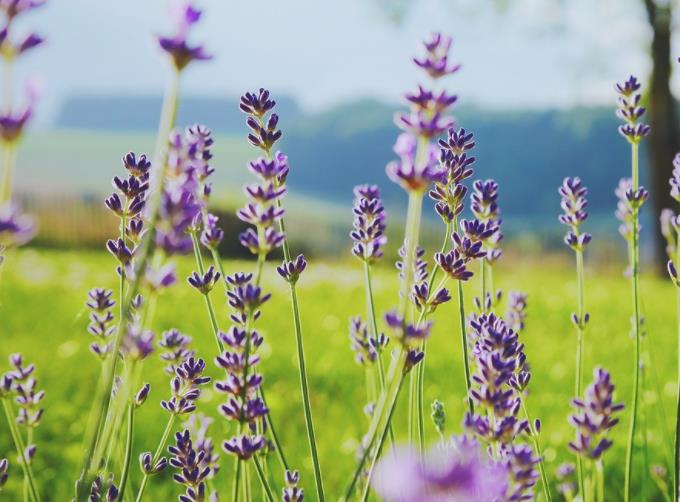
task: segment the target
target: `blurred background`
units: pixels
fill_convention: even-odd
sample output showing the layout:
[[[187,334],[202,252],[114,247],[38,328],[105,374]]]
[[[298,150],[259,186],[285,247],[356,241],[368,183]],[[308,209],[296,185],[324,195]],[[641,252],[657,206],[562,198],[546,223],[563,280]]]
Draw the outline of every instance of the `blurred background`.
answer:
[[[673,154],[680,148],[677,107],[671,92],[680,89],[680,79],[670,76],[675,65],[673,4],[667,0],[346,0],[337,3],[308,0],[243,2],[204,0],[199,4],[207,12],[195,35],[215,57],[211,63],[192,66],[183,78],[179,124],[205,123],[216,133],[214,198],[221,206],[225,226],[239,226],[232,211],[243,202],[240,186],[250,177],[244,165],[256,152],[246,143],[244,118],[238,109],[239,94],[263,86],[270,88],[278,101],[284,138],[281,146],[291,159],[291,226],[294,238],[313,228],[317,239],[300,241],[297,247],[311,253],[331,255],[346,254],[353,185],[364,182],[381,184],[396,235],[405,200],[401,189],[387,180],[383,167],[393,156],[391,148],[399,130],[393,124],[393,112],[403,108],[401,94],[416,87],[420,76],[409,58],[420,53],[419,42],[436,29],[454,36],[453,58],[464,68],[444,83],[460,97],[455,118],[477,136],[476,178],[497,178],[501,187],[501,205],[509,248],[523,254],[562,249],[557,187],[564,176],[581,175],[591,194],[589,230],[595,234],[594,259],[623,258],[624,247],[616,234],[614,187],[629,172],[628,145],[617,133],[614,84],[633,72],[646,84],[653,130],[643,176],[655,203],[647,205],[643,241],[645,258],[660,262],[663,255],[656,215],[661,207],[672,207],[666,195]],[[100,247],[114,232],[115,220],[104,211],[102,197],[109,189],[111,177],[120,171],[120,156],[129,150],[151,153],[163,89],[169,72],[152,36],[168,29],[167,2],[162,0],[101,2],[71,0],[50,3],[24,21],[44,33],[49,43],[20,62],[20,78],[37,68],[45,87],[37,116],[18,159],[17,180],[21,203],[39,220],[40,231],[32,246],[69,247]],[[433,211],[427,227],[441,230]],[[235,244],[223,251],[232,255],[241,252]]]

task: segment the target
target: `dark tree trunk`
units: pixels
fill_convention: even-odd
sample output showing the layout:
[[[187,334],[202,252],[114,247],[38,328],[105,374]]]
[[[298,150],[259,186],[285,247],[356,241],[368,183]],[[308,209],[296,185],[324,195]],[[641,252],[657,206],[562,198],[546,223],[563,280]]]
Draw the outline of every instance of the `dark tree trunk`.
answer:
[[[675,58],[671,58],[672,15],[670,2],[665,6],[658,5],[655,0],[645,0],[648,17],[653,33],[651,48],[652,68],[650,77],[649,98],[649,121],[652,129],[647,142],[647,148],[649,164],[649,179],[651,202],[654,214],[654,234],[655,254],[657,262],[665,268],[666,259],[665,242],[661,234],[659,222],[659,214],[663,208],[675,208],[677,203],[669,196],[669,181],[672,171],[672,159],[680,149],[680,129],[675,101],[670,90],[670,79]]]

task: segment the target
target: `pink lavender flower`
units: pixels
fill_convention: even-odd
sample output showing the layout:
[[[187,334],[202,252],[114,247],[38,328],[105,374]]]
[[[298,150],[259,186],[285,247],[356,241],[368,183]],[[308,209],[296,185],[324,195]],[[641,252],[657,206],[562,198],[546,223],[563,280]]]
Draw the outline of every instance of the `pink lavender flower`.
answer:
[[[380,196],[379,188],[375,185],[359,185],[354,188],[355,197],[353,210],[354,216],[353,229],[350,234],[355,244],[352,249],[352,253],[361,260],[372,263],[383,257],[383,247],[388,243],[385,235],[386,225],[385,221],[386,215]]]
[[[392,454],[385,454],[376,467],[373,479],[373,487],[381,498],[387,502],[439,502],[447,500],[474,500],[487,501],[503,499],[508,485],[508,472],[506,467],[489,459],[476,442],[463,436],[454,437],[449,441],[438,445],[427,453],[424,458],[416,450],[409,448],[396,449]]]
[[[181,1],[176,4],[172,12],[175,24],[175,34],[172,36],[161,36],[157,37],[159,45],[170,57],[176,70],[181,71],[191,62],[197,60],[208,60],[213,57],[207,53],[202,45],[191,45],[188,41],[188,37],[191,27],[199,21],[201,16],[202,12],[196,8],[188,1]]]
[[[620,420],[614,416],[624,408],[623,404],[614,403],[613,395],[615,387],[611,382],[611,375],[602,368],[595,368],[594,373],[594,381],[586,390],[584,399],[574,398],[571,405],[575,408],[574,414],[569,417],[569,422],[576,430],[576,439],[569,443],[569,448],[578,455],[588,459],[598,460],[606,450],[614,443],[607,437],[609,432]]]

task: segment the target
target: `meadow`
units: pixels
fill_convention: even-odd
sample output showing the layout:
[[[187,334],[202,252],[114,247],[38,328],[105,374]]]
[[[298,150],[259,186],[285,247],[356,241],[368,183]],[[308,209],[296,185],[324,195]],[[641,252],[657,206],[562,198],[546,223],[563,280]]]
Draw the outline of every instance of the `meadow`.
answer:
[[[23,249],[8,255],[12,267],[3,267],[0,290],[0,371],[5,369],[8,354],[19,351],[38,366],[37,377],[47,393],[44,403],[47,412],[35,435],[41,451],[33,463],[44,500],[69,501],[82,457],[82,438],[101,366],[88,349],[91,337],[86,331],[85,291],[94,286],[115,288],[114,262],[108,254]],[[353,260],[330,263],[313,260],[298,284],[312,404],[322,470],[329,500],[336,500],[345,489],[356,462],[356,448],[369,423],[361,411],[367,399],[363,369],[355,363],[348,336],[349,317],[365,314],[361,264]],[[566,445],[574,433],[566,421],[573,392],[575,337],[569,314],[575,309],[576,284],[569,256],[545,257],[539,262],[508,254],[496,267],[497,284],[505,292],[519,290],[528,293],[528,323],[521,335],[533,374],[527,402],[533,416],[541,418],[545,464],[556,496],[554,471],[561,462],[574,460]],[[289,462],[300,470],[307,498],[314,501],[312,469],[304,429],[287,286],[268,264],[263,279],[263,287],[274,294],[259,323],[266,344],[260,349],[268,403]],[[641,419],[647,432],[646,451],[650,464],[672,465],[672,435],[676,366],[673,285],[666,279],[643,274],[642,293],[648,363],[645,367]],[[630,291],[620,263],[586,263],[586,297],[591,319],[586,337],[585,380],[589,380],[594,364],[605,366],[612,374],[618,401],[630,402],[633,374],[633,342],[629,335]],[[425,404],[437,398],[445,403],[448,433],[461,433],[465,391],[454,300],[438,309],[434,315],[435,328],[429,342],[426,370]],[[217,353],[202,299],[184,280],[195,267],[189,258],[178,261],[179,283],[160,296],[154,326],[156,333],[174,327],[192,336],[199,356],[206,358],[211,376],[220,376],[212,361]],[[144,362],[143,380],[151,383],[151,394],[136,418],[133,463],[139,452],[154,449],[167,416],[158,403],[169,395],[169,380],[156,353]],[[621,500],[626,433],[630,409],[622,412],[622,424],[611,431],[614,445],[605,460],[608,500]],[[387,265],[375,269],[374,288],[378,310],[382,313],[396,305],[397,273]],[[199,410],[215,418],[210,434],[218,444],[233,433],[229,423],[216,412],[222,396],[207,388],[199,402]],[[155,500],[171,500],[179,491],[167,471],[150,480]],[[636,466],[636,500],[664,500],[640,465]],[[232,480],[231,458],[219,451],[224,463],[213,484],[224,494]],[[398,441],[406,441],[406,397],[403,393],[394,428]],[[20,500],[21,475],[11,476],[1,500]],[[227,311],[221,290],[212,294],[220,321],[226,323]],[[227,273],[254,268],[253,261],[225,261]],[[270,454],[269,465],[279,492],[281,475],[276,457]],[[9,435],[0,433],[0,456],[14,451]],[[438,437],[429,418],[426,423],[426,441],[432,445]],[[142,476],[133,464],[130,485],[136,489]],[[473,281],[465,287],[468,305],[477,285]]]

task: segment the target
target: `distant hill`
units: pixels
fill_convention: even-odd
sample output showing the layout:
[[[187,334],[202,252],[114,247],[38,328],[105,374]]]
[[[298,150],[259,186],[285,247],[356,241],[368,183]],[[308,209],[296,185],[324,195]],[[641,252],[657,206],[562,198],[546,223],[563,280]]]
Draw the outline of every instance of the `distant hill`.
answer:
[[[591,213],[602,217],[612,229],[616,227],[612,215],[616,202],[613,192],[620,178],[629,172],[629,149],[617,132],[617,120],[610,108],[580,108],[568,110],[521,111],[492,111],[462,106],[455,113],[458,123],[475,134],[477,145],[476,149],[475,178],[496,178],[501,186],[501,206],[504,214],[520,217],[512,220],[527,227],[548,222],[552,226],[559,211],[557,188],[565,176],[581,176],[590,190]],[[291,157],[290,189],[312,198],[346,204],[351,201],[353,186],[359,183],[379,183],[389,205],[403,204],[402,189],[387,181],[384,172],[385,164],[394,158],[392,146],[399,132],[393,122],[393,115],[399,106],[368,100],[347,103],[317,114],[304,114],[293,99],[285,96],[277,99],[284,135],[280,146]],[[78,96],[65,101],[56,121],[56,127],[106,131],[154,131],[161,99],[152,97],[98,96]],[[216,132],[239,136],[224,140],[228,144],[243,145],[246,151],[239,153],[238,162],[250,155],[244,138],[246,131],[243,114],[238,110],[236,98],[218,99],[189,97],[182,100],[178,123],[204,122]],[[230,169],[225,183],[243,181]]]
[[[73,96],[66,99],[61,106],[54,123],[55,128],[71,128],[108,131],[156,131],[158,124],[158,117],[162,102],[161,96],[132,96],[120,95],[104,96],[93,95],[89,96]],[[209,124],[213,131],[225,133],[242,132],[244,117],[238,107],[238,97],[220,99],[216,98],[188,97],[181,100],[178,116],[178,123],[200,123]],[[276,100],[279,113],[289,120],[295,120],[302,114],[294,99],[280,95]]]

